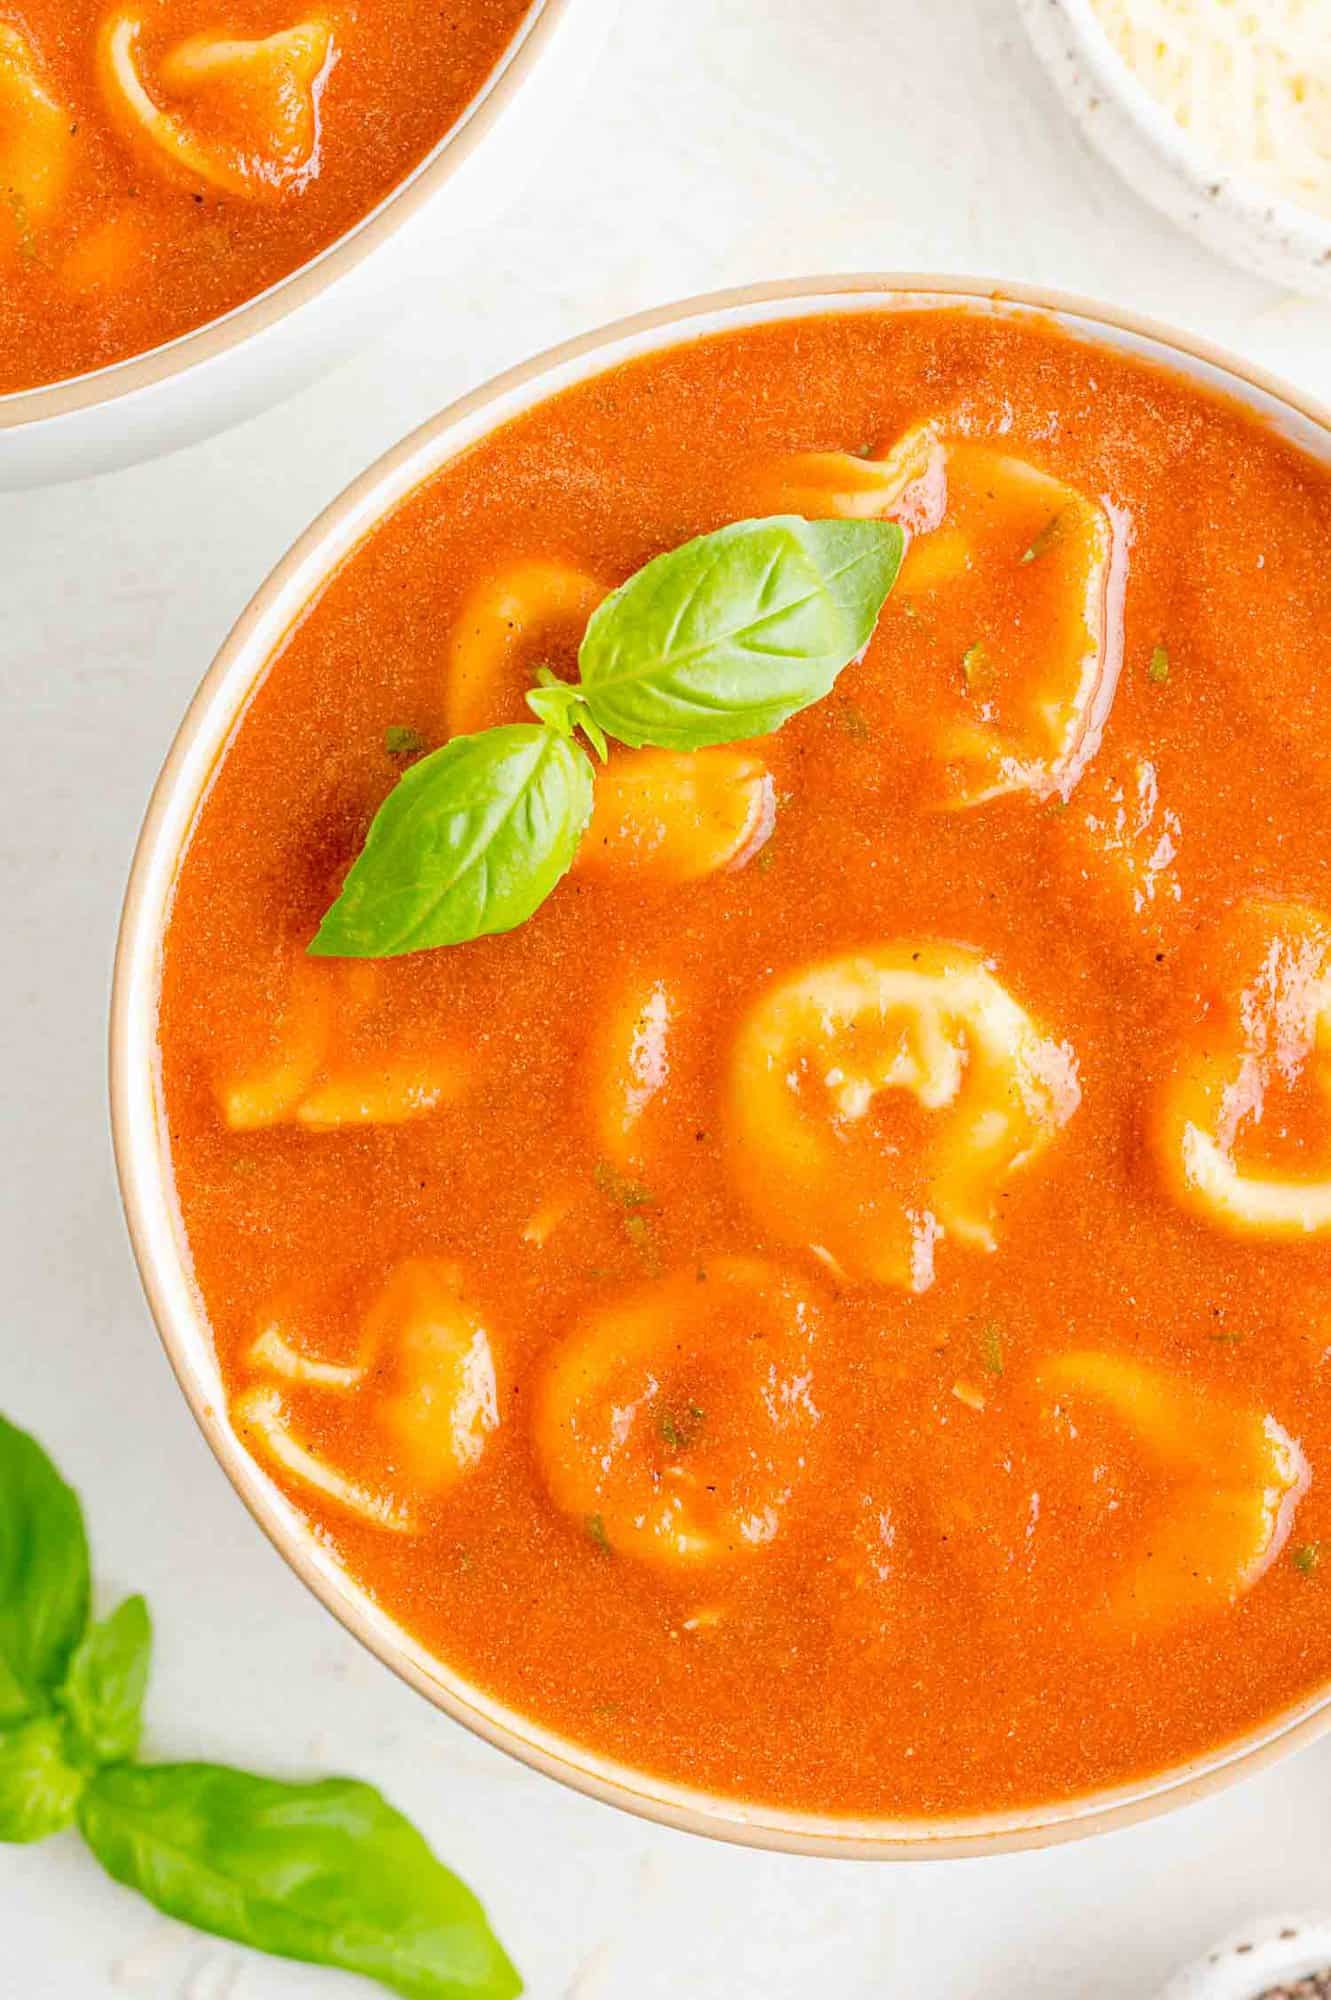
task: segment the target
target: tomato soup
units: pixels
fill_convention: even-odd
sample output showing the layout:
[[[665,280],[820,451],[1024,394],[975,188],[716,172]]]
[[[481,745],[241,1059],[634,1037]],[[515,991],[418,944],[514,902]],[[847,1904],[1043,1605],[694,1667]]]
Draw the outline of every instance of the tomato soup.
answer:
[[[948,310],[804,317],[679,346],[576,385],[464,452],[373,531],[288,633],[226,745],[182,859],[165,948],[158,1036],[179,1211],[239,1435],[364,1588],[451,1668],[540,1723],[646,1772],[743,1799],[836,1814],[947,1816],[1054,1801],[1161,1771],[1251,1729],[1331,1678],[1331,661],[1331,473],[1243,411],[1169,374],[1028,321]],[[390,813],[519,723],[537,706],[605,724],[609,761],[569,751],[592,804],[570,868],[519,923],[504,860],[487,875],[464,942],[419,949],[434,916],[375,955],[329,956],[329,929],[364,870],[391,864]],[[632,610],[624,580],[700,535],[699,549],[755,551],[765,642],[727,681],[734,740],[682,678],[723,611],[695,553],[646,572],[657,611],[686,570],[694,581],[664,617],[675,679],[654,724],[605,633]],[[842,600],[855,536],[890,552],[855,656],[773,729],[742,703],[814,648],[769,621],[778,550],[812,552]],[[597,663],[615,699],[585,710],[563,682]],[[503,837],[554,838],[527,807]],[[474,935],[497,896],[511,929]]]
[[[460,0],[444,9],[406,0],[280,8],[270,0],[226,0],[220,9],[197,0],[24,0],[20,8],[0,3],[0,394],[67,378],[152,348],[227,312],[299,268],[358,222],[426,156],[480,90],[529,10],[529,0]]]

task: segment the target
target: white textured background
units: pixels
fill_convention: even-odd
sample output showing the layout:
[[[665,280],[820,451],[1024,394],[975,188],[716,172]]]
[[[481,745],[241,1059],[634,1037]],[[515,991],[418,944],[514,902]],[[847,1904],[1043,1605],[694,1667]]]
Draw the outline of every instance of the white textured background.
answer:
[[[1259,1909],[1331,1903],[1331,1741],[1216,1801],[1087,1846],[1010,1859],[890,1869],[749,1855],[654,1829],[562,1792],[468,1739],[360,1653],[287,1572],[230,1493],[184,1409],[151,1330],[122,1234],[103,1109],[104,1014],[118,898],[147,789],[186,700],[230,623],[283,548],[351,475],[434,408],[513,361],[608,317],[707,287],[812,270],[907,267],[982,271],[1096,293],[1207,332],[1331,399],[1331,310],[1284,297],[1208,257],[1124,192],[1070,129],[1004,0],[629,0],[577,122],[518,214],[459,258],[456,280],[378,349],[276,413],[155,467],[34,496],[0,498],[0,1072],[4,1109],[0,1405],[42,1435],[86,1496],[103,1585],[146,1590],[159,1623],[151,1747],[278,1768],[345,1768],[381,1783],[482,1892],[539,2000],[973,2000],[1124,2000],[1149,1993],[1175,1962]],[[338,1975],[287,1968],[179,1931],[102,1878],[71,1837],[0,1857],[0,1995],[5,2000],[248,2000],[369,1991]]]

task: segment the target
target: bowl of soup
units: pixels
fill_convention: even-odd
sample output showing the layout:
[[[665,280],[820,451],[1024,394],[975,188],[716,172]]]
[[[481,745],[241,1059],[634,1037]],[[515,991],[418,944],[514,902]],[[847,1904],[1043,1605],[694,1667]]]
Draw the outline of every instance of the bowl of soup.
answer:
[[[1325,412],[1238,363],[1106,308],[952,281],[860,277],[751,289],[623,323],[508,375],[429,423],[349,489],[273,573],[205,677],[154,791],[127,895],[113,1000],[113,1114],[121,1187],[152,1310],[189,1403],[238,1492],[297,1572],[355,1635],[449,1715],[538,1768],[633,1811],[730,1839],[847,1856],[962,1853],[1069,1838],[1193,1797],[1325,1727],[1331,1671],[1331,883],[1326,844],[1331,432]]]
[[[442,282],[459,240],[515,194],[564,114],[608,19],[608,0],[463,0],[445,9],[399,0],[362,5],[232,0],[219,12],[193,0],[30,0],[20,14],[0,10],[0,487],[104,471],[210,433],[304,384],[379,325]]]

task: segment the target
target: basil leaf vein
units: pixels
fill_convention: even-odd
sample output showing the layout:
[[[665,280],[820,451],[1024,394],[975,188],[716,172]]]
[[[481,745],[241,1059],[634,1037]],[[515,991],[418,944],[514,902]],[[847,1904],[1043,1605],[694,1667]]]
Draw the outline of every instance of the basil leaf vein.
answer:
[[[152,1634],[151,1622],[145,1599],[136,1595],[125,1600],[109,1617],[89,1629],[73,1655],[59,1699],[69,1719],[77,1746],[97,1765],[133,1758],[141,1735],[141,1712],[149,1675]]]
[[[106,1870],[175,1918],[269,1953],[361,1973],[409,2000],[512,2000],[522,1985],[472,1892],[436,1858],[421,1835],[369,1785],[343,1778],[293,1785],[210,1764],[108,1767],[90,1780],[79,1809],[81,1831]]]
[[[455,739],[414,765],[384,801],[337,900],[325,916],[309,950],[322,956],[391,956],[510,930],[530,918],[570,867],[592,808],[593,773],[586,751],[556,731],[535,723],[507,725]]]
[[[0,1725],[45,1709],[87,1624],[90,1592],[89,1555],[80,1502],[35,1439],[0,1417]]]
[[[899,568],[905,539],[896,523],[819,521],[782,516],[731,524],[653,559],[603,602],[589,621],[579,658],[581,692],[600,727],[626,743],[687,750],[769,733],[802,708],[827,695],[839,672],[863,651]]]

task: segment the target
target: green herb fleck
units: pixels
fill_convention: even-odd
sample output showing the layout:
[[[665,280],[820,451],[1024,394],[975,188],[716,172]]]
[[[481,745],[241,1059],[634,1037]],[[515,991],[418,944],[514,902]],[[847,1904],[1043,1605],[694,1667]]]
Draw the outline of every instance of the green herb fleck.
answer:
[[[1163,645],[1155,645],[1147,669],[1147,677],[1150,682],[1161,685],[1168,683],[1170,676],[1170,663],[1167,651]]]
[[[990,1320],[980,1329],[979,1344],[981,1364],[986,1372],[996,1377],[1003,1376],[1004,1362],[1000,1332],[996,1323]]]
[[[961,669],[963,683],[968,689],[972,686],[976,676],[987,663],[986,650],[982,642],[976,642],[968,647],[962,658]]]
[[[660,1436],[671,1451],[689,1449],[695,1441],[704,1419],[704,1412],[700,1406],[691,1402],[682,1411],[667,1409],[662,1412],[659,1422]]]
[[[18,189],[4,190],[3,198],[10,210],[16,234],[18,252],[21,262],[28,265],[34,264],[38,259],[37,241],[31,222],[27,200]]]
[[[1244,1334],[1240,1331],[1234,1331],[1222,1330],[1213,1332],[1209,1336],[1212,1342],[1225,1345],[1238,1345],[1244,1340]]]
[[[654,1204],[654,1197],[646,1186],[623,1175],[609,1162],[601,1160],[594,1165],[593,1176],[596,1187],[608,1199],[630,1211]]]
[[[1036,560],[1047,552],[1061,536],[1065,520],[1065,510],[1058,510],[1048,521],[1020,558],[1022,565]]]
[[[1291,1558],[1294,1567],[1303,1575],[1310,1575],[1319,1567],[1322,1554],[1321,1544],[1316,1542],[1299,1545],[1292,1553]]]
[[[845,734],[854,741],[868,741],[872,734],[871,725],[861,709],[853,704],[846,703],[841,705],[838,712],[838,719]]]
[[[589,1539],[605,1553],[611,1553],[611,1545],[605,1527],[602,1515],[599,1512],[586,1517],[585,1527]]]
[[[660,1275],[662,1266],[652,1235],[652,1227],[649,1218],[641,1212],[635,1211],[626,1215],[623,1224],[625,1234],[631,1244],[639,1253],[648,1276],[653,1277]]]
[[[392,757],[403,757],[419,755],[427,747],[425,738],[414,728],[402,725],[390,725],[384,731],[384,746],[386,754]]]

